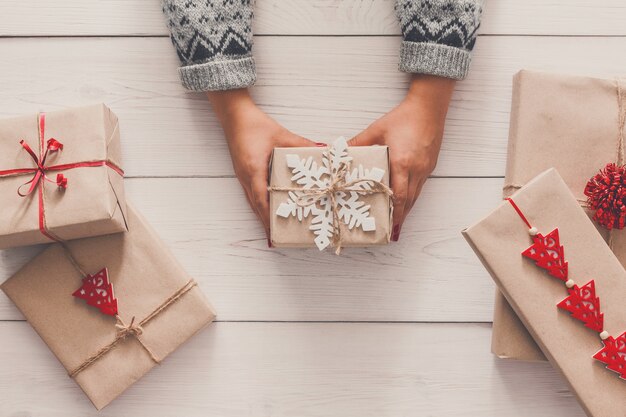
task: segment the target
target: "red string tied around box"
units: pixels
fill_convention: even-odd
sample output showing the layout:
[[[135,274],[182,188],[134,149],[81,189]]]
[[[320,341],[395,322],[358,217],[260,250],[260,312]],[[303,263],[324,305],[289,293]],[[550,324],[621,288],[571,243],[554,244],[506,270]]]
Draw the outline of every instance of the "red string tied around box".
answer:
[[[52,241],[62,242],[62,240],[48,229],[46,222],[45,209],[45,196],[43,183],[46,181],[57,184],[58,189],[63,190],[68,187],[68,180],[62,172],[57,173],[56,181],[49,178],[47,174],[50,172],[63,171],[78,168],[107,166],[122,177],[125,173],[121,168],[109,160],[96,160],[54,165],[47,165],[48,159],[51,155],[63,150],[64,145],[53,137],[45,141],[45,130],[46,122],[45,113],[39,113],[37,116],[39,156],[24,139],[18,142],[33,160],[35,167],[29,168],[17,168],[5,170],[0,170],[0,178],[33,174],[32,178],[20,186],[17,191],[19,196],[26,197],[37,191],[38,199],[38,223],[40,232]],[[29,187],[24,193],[23,188]]]

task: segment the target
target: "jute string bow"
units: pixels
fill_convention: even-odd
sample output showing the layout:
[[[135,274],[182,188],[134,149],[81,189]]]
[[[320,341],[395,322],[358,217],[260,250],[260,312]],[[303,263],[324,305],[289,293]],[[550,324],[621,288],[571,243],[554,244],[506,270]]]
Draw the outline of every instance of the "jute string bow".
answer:
[[[158,364],[162,361],[156,355],[144,342],[141,338],[144,326],[180,299],[197,285],[196,280],[190,279],[187,283],[175,292],[158,306],[147,316],[135,325],[136,318],[133,316],[130,322],[127,326],[120,316],[116,314],[116,325],[115,323],[116,334],[115,338],[110,342],[84,361],[74,369],[68,373],[72,379],[81,372],[96,362],[122,342],[128,338],[135,338],[154,363]],[[81,275],[86,276],[86,274],[69,251],[67,245],[62,245],[69,260]]]
[[[626,124],[626,105],[624,102],[624,93],[621,79],[615,79],[615,89],[618,108],[618,133],[616,149],[616,165],[624,165],[625,153],[624,147],[625,137],[624,128]],[[503,185],[503,194],[507,197],[514,191],[519,189],[523,186],[520,184],[511,183]],[[611,250],[613,249],[613,229],[609,229],[607,243]],[[588,201],[583,199],[577,199],[581,207],[586,209],[589,208]]]
[[[268,187],[268,191],[280,191],[295,192],[298,196],[295,202],[297,206],[302,208],[314,206],[324,198],[328,198],[330,202],[330,207],[332,212],[333,228],[333,246],[336,248],[335,253],[339,255],[342,248],[342,223],[339,214],[339,208],[336,199],[337,193],[344,192],[353,192],[363,195],[370,195],[379,193],[383,193],[392,198],[393,193],[389,186],[377,180],[363,178],[349,181],[347,181],[347,175],[350,170],[350,162],[341,162],[336,170],[330,167],[329,172],[330,179],[325,187],[314,188],[290,187],[282,187],[272,186]],[[357,186],[366,183],[368,188],[358,188]],[[326,156],[330,161],[329,151],[325,150]]]

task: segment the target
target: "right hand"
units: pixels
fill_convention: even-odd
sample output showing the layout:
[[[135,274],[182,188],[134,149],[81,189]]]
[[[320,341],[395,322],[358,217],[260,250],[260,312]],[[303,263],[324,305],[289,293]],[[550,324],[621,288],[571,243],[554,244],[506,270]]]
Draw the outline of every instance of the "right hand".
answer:
[[[247,89],[207,92],[208,97],[225,133],[235,173],[245,192],[248,202],[264,226],[269,242],[270,230],[268,180],[269,160],[274,147],[302,147],[315,146],[315,143],[293,133],[282,126],[269,116],[256,105],[250,96]]]

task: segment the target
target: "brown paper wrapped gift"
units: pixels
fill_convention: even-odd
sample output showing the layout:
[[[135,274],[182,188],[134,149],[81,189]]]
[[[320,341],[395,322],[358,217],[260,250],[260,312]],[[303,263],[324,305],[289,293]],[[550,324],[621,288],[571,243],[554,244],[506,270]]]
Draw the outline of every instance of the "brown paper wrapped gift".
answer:
[[[98,409],[105,406],[202,328],[213,320],[215,314],[199,289],[145,220],[128,205],[129,232],[76,240],[67,243],[68,255],[61,244],[53,244],[2,285],[3,290],[22,312],[29,322]],[[79,268],[92,274],[106,267],[117,299],[119,321],[72,295],[82,284]],[[126,328],[126,336],[119,332]],[[104,348],[105,353],[95,359]],[[72,257],[77,265],[71,262]]]
[[[368,219],[363,220],[362,225],[357,224],[350,228],[350,221],[344,214],[345,205],[337,204],[337,233],[330,237],[326,243],[338,250],[342,247],[358,247],[388,244],[390,239],[392,206],[389,184],[389,167],[388,150],[387,146],[347,147],[344,139],[340,138],[330,147],[275,148],[270,166],[270,216],[271,244],[276,247],[316,247],[323,249],[324,245],[320,245],[320,236],[310,229],[315,213],[300,219],[300,213],[306,213],[310,207],[322,208],[321,201],[329,195],[319,191],[323,189],[337,195],[341,194],[354,199],[353,205],[360,205],[357,210],[368,208]],[[335,174],[335,178],[342,177],[336,192],[330,190],[327,184],[334,180],[328,175],[321,176],[326,185],[315,185],[305,191],[308,186],[303,178],[307,174],[297,172],[293,167],[298,164],[305,170],[315,171],[324,167],[325,157],[327,162],[335,160],[339,171],[348,175]],[[306,201],[312,202],[312,206],[298,207],[297,196]],[[342,151],[351,160],[344,165],[339,164]],[[375,182],[359,182],[357,178],[376,178]],[[366,189],[365,192],[350,192],[355,188]],[[327,210],[329,221],[332,221],[332,210]],[[290,213],[279,214],[284,206]]]
[[[561,372],[589,416],[598,417],[612,417],[623,416],[626,409],[626,382],[592,356],[603,347],[598,333],[585,327],[581,322],[556,305],[568,296],[564,283],[550,276],[530,260],[521,255],[532,243],[528,228],[509,201],[503,201],[494,211],[481,221],[465,230],[464,235],[536,342],[554,367]],[[568,276],[580,286],[595,278],[596,296],[600,299],[601,310],[604,314],[604,329],[616,338],[626,330],[626,307],[623,302],[626,291],[626,273],[555,169],[550,169],[532,180],[512,197],[532,226],[544,235],[557,228],[569,270]]]
[[[513,81],[513,91],[507,165],[504,192],[506,198],[535,176],[552,166],[556,168],[569,188],[581,205],[585,206],[586,198],[584,192],[586,182],[609,162],[619,162],[618,147],[620,135],[624,130],[620,125],[620,104],[618,100],[621,95],[622,109],[626,104],[626,81],[620,81],[620,91],[616,79],[601,79],[523,70],[516,74]],[[502,296],[498,293],[496,297],[493,330],[492,351],[500,357],[529,360],[544,359],[540,351]],[[626,230],[614,230],[611,234],[611,248],[622,264],[626,264]],[[600,232],[607,241],[610,234],[598,225]],[[592,212],[587,209],[588,215],[593,216]]]
[[[126,229],[124,218],[125,207],[121,165],[120,139],[117,117],[104,105],[91,106],[0,120],[0,191],[2,206],[0,213],[0,249],[24,245],[50,242],[56,239],[67,240],[120,232]],[[42,164],[50,138],[62,145],[62,149],[50,149]],[[39,161],[43,170],[39,170],[35,158]],[[66,188],[59,187],[62,183]]]

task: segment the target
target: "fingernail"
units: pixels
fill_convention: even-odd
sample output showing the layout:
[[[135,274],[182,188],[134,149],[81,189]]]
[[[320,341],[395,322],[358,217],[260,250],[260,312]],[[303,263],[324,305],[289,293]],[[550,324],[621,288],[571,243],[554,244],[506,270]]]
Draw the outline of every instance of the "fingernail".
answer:
[[[396,242],[399,240],[400,232],[400,225],[398,224],[393,227],[392,235],[391,240],[395,242]]]
[[[316,142],[315,145],[315,146],[320,147],[325,147],[328,145],[325,143]]]
[[[268,238],[267,241],[268,248],[272,248],[273,247],[272,244],[271,239]]]

